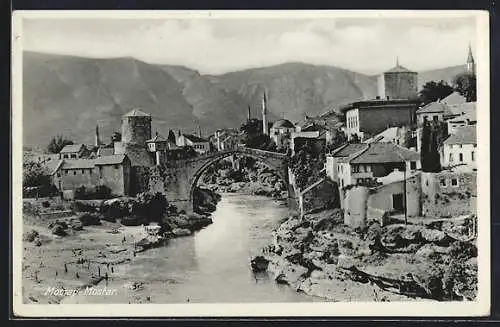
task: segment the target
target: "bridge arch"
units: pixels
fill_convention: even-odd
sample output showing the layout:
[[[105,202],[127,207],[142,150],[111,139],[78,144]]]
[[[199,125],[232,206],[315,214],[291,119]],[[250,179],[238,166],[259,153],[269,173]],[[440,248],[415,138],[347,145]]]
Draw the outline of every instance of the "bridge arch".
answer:
[[[197,162],[188,182],[189,192],[189,210],[193,210],[194,206],[193,197],[195,188],[201,176],[206,172],[209,167],[223,159],[237,154],[253,158],[262,163],[271,169],[280,177],[287,187],[290,194],[290,189],[288,177],[288,167],[287,156],[284,154],[260,150],[243,147],[238,147],[238,148],[230,150],[218,152],[207,155],[194,158],[194,161]]]

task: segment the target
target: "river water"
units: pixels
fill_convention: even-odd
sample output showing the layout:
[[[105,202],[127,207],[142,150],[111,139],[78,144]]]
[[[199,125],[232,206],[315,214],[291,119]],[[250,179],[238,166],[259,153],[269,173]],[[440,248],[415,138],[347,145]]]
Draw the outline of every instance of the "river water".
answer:
[[[270,243],[272,230],[279,224],[280,220],[288,215],[288,207],[278,204],[270,198],[237,194],[224,194],[213,215],[213,223],[191,236],[170,240],[168,245],[141,253],[131,262],[118,268],[118,276],[112,280],[99,284],[97,288],[117,289],[116,294],[111,296],[79,296],[68,299],[64,303],[130,303],[143,302],[147,303],[228,302],[301,302],[322,301],[322,299],[313,297],[297,292],[288,286],[277,284],[267,273],[254,275],[250,269],[249,262],[252,255],[259,254],[261,248]],[[126,286],[136,282],[142,282],[142,288],[131,290]]]

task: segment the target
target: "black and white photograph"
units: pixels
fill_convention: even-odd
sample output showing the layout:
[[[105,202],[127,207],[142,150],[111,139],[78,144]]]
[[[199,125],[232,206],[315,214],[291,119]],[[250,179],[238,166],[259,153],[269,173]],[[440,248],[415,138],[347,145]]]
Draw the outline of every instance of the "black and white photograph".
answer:
[[[79,11],[40,12],[20,11],[13,15],[12,119],[13,133],[13,245],[14,312],[24,316],[238,316],[424,315],[451,316],[488,314],[490,297],[489,215],[489,13],[474,11],[154,11]]]

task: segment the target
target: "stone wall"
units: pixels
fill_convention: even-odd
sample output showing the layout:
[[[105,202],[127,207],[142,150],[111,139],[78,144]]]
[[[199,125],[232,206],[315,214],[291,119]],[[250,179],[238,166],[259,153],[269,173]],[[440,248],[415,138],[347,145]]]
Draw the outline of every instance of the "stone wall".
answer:
[[[149,184],[151,172],[151,167],[131,166],[130,182],[131,180],[130,195],[134,195],[138,193],[144,192],[149,190]]]
[[[122,142],[127,143],[132,143],[144,146],[146,141],[147,140],[151,139],[151,117],[141,117],[136,116],[132,117],[122,117]]]
[[[371,136],[375,135],[385,130],[390,126],[405,126],[414,124],[416,119],[416,111],[419,107],[416,105],[400,104],[402,105],[396,105],[386,106],[379,108],[372,107],[367,109],[363,109],[359,110],[359,122],[360,130]]]
[[[418,77],[417,73],[411,72],[400,72],[396,73],[385,73],[384,76],[385,84],[384,86],[385,96],[391,99],[412,99],[418,97]]]
[[[302,216],[303,215],[310,212],[327,209],[334,208],[339,208],[340,204],[339,193],[337,185],[333,182],[326,178],[325,178],[315,183],[299,194],[299,208]]]
[[[476,207],[475,202],[477,194],[477,186],[476,182],[477,174],[476,172],[467,173],[463,172],[444,171],[439,173],[422,173],[422,214],[427,217],[436,218],[442,217],[444,218],[470,214],[476,214]]]

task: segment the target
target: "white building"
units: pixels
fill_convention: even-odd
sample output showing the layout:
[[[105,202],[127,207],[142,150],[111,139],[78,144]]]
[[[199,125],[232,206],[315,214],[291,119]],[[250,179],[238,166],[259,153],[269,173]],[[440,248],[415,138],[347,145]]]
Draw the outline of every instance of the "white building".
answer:
[[[451,135],[445,140],[441,149],[441,165],[444,167],[451,167],[460,165],[464,165],[474,170],[476,169],[477,147],[476,126],[466,126],[464,127],[457,127],[454,134]]]
[[[277,148],[288,147],[291,138],[291,134],[295,131],[295,126],[289,120],[283,119],[275,121],[270,130],[270,137],[276,144]]]
[[[180,134],[176,139],[176,145],[180,147],[191,146],[197,153],[202,154],[206,153],[210,151],[210,142],[207,140],[197,136],[189,134]]]

